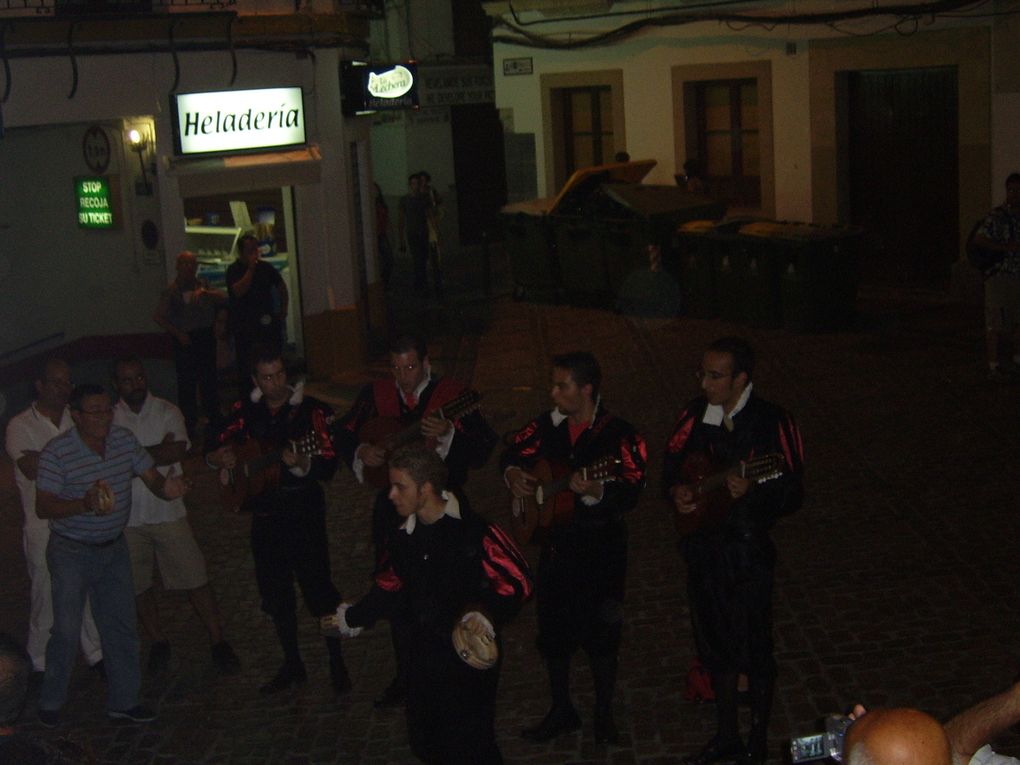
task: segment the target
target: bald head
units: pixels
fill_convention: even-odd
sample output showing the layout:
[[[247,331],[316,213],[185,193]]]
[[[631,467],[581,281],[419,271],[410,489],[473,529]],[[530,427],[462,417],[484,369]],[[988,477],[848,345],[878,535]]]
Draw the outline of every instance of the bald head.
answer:
[[[848,731],[846,741],[846,750],[849,754],[848,765],[952,765],[953,761],[949,741],[941,724],[927,714],[914,709],[898,708],[871,710],[855,722]]]

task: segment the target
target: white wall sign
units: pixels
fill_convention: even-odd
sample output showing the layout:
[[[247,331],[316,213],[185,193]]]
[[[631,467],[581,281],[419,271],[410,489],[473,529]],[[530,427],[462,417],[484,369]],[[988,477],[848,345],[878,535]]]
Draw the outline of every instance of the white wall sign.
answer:
[[[178,153],[182,155],[238,151],[305,144],[306,140],[305,117],[302,91],[300,87],[277,88],[180,94],[175,95],[176,118],[175,123]]]

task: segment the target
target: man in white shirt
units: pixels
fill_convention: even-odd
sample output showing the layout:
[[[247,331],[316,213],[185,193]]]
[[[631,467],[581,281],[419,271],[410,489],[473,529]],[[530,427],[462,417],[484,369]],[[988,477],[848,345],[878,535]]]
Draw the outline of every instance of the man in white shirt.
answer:
[[[223,639],[221,618],[208,579],[205,560],[195,540],[186,516],[186,509],[182,499],[167,501],[154,496],[138,479],[132,483],[131,513],[125,533],[129,545],[139,620],[152,641],[148,663],[149,672],[156,673],[168,668],[171,652],[169,642],[161,629],[156,601],[152,588],[154,563],[158,565],[164,588],[171,590],[186,590],[191,603],[209,633],[213,663],[223,675],[236,674],[240,669],[240,663],[230,644]],[[130,430],[153,458],[163,475],[181,474],[181,462],[189,445],[184,418],[180,409],[169,401],[149,394],[144,366],[137,357],[126,357],[116,361],[114,367],[114,383],[120,398],[114,407],[114,423]]]
[[[6,451],[16,465],[15,476],[24,515],[23,546],[30,582],[30,615],[27,648],[34,672],[45,672],[46,647],[53,622],[51,580],[46,558],[46,551],[50,533],[48,521],[40,519],[36,513],[36,481],[39,453],[52,438],[69,429],[73,424],[67,403],[72,389],[69,366],[65,361],[51,357],[41,368],[34,382],[36,399],[33,404],[10,420],[6,433]],[[89,606],[85,608],[80,643],[88,663],[102,674],[103,668],[99,634]]]

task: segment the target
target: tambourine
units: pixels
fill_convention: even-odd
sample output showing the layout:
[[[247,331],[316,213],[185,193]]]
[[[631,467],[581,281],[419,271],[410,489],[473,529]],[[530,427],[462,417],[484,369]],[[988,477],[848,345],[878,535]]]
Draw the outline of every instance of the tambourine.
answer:
[[[108,514],[114,510],[115,506],[115,495],[111,488],[105,481],[100,481],[97,486],[97,514],[103,515]]]
[[[481,670],[489,669],[495,665],[498,659],[498,647],[495,637],[487,634],[478,635],[471,631],[464,622],[458,621],[452,632],[452,643],[459,658],[473,668]]]

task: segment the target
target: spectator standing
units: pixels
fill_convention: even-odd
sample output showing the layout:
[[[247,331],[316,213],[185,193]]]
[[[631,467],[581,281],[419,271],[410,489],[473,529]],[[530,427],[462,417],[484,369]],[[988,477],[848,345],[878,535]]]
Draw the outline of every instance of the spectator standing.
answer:
[[[420,190],[420,174],[414,173],[408,177],[408,192],[400,200],[398,211],[398,232],[399,248],[401,252],[410,251],[412,257],[414,278],[413,286],[415,291],[427,296],[428,292],[427,279],[427,265],[429,253],[429,240],[427,200]]]
[[[432,273],[436,296],[438,300],[443,300],[443,283],[441,223],[445,215],[442,205],[441,197],[431,184],[431,175],[422,169],[419,173],[420,194],[424,197],[426,204],[426,215],[428,231],[428,255],[429,267]]]
[[[36,400],[31,406],[11,419],[6,430],[6,449],[15,466],[15,476],[24,515],[23,546],[30,582],[30,617],[27,649],[35,672],[43,672],[46,667],[46,646],[53,623],[53,611],[51,595],[51,579],[46,556],[50,533],[49,522],[36,514],[36,482],[40,453],[50,440],[73,427],[68,401],[72,390],[69,365],[61,359],[48,359],[34,381]],[[86,605],[83,615],[80,643],[83,654],[90,665],[102,671],[102,655],[98,632],[90,606]]]
[[[240,663],[230,644],[224,640],[220,614],[208,580],[206,564],[187,519],[185,504],[181,498],[165,501],[150,493],[139,478],[132,482],[131,512],[125,533],[131,558],[136,606],[141,624],[152,641],[148,663],[149,672],[155,673],[166,669],[171,655],[170,644],[161,628],[153,585],[153,564],[158,564],[164,587],[170,590],[185,590],[193,607],[209,634],[213,662],[223,675],[236,674],[240,669]],[[128,429],[147,450],[164,476],[183,473],[181,463],[189,446],[181,411],[172,403],[148,393],[146,373],[140,359],[127,357],[116,361],[114,368],[114,382],[119,398],[114,408],[114,424]]]
[[[130,431],[112,424],[113,414],[110,397],[101,386],[88,384],[75,387],[69,401],[74,427],[49,442],[40,455],[37,483],[37,511],[40,518],[51,519],[51,533],[46,552],[52,579],[54,624],[46,651],[46,668],[40,693],[38,716],[42,725],[56,727],[66,697],[86,597],[90,595],[103,647],[108,683],[108,717],[139,722],[153,721],[155,714],[139,703],[140,677],[137,630],[130,557],[123,532],[129,518],[132,477],[139,476],[152,491],[167,501],[184,495],[191,484],[179,476],[164,477]]]
[[[196,256],[188,250],[179,254],[176,261],[176,278],[163,293],[153,318],[171,337],[173,343],[179,405],[183,413],[188,434],[195,435],[198,418],[197,390],[209,425],[215,427],[220,419],[217,374],[217,351],[214,324],[217,309],[226,302],[226,293],[211,289],[206,281],[197,277],[198,264]]]
[[[975,244],[985,249],[1002,254],[1002,259],[996,269],[985,279],[986,349],[989,372],[994,378],[1002,375],[1008,371],[1000,359],[1001,346],[1011,346],[1013,372],[1020,368],[1020,173],[1013,173],[1006,179],[1006,199],[1004,204],[994,209],[978,229],[974,237]]]
[[[254,235],[246,234],[238,240],[238,259],[226,270],[226,281],[229,293],[229,319],[233,335],[239,386],[243,395],[251,390],[251,354],[254,344],[270,344],[282,348],[284,343],[284,328],[288,312],[289,295],[285,282],[274,266],[260,259],[260,244]]]

